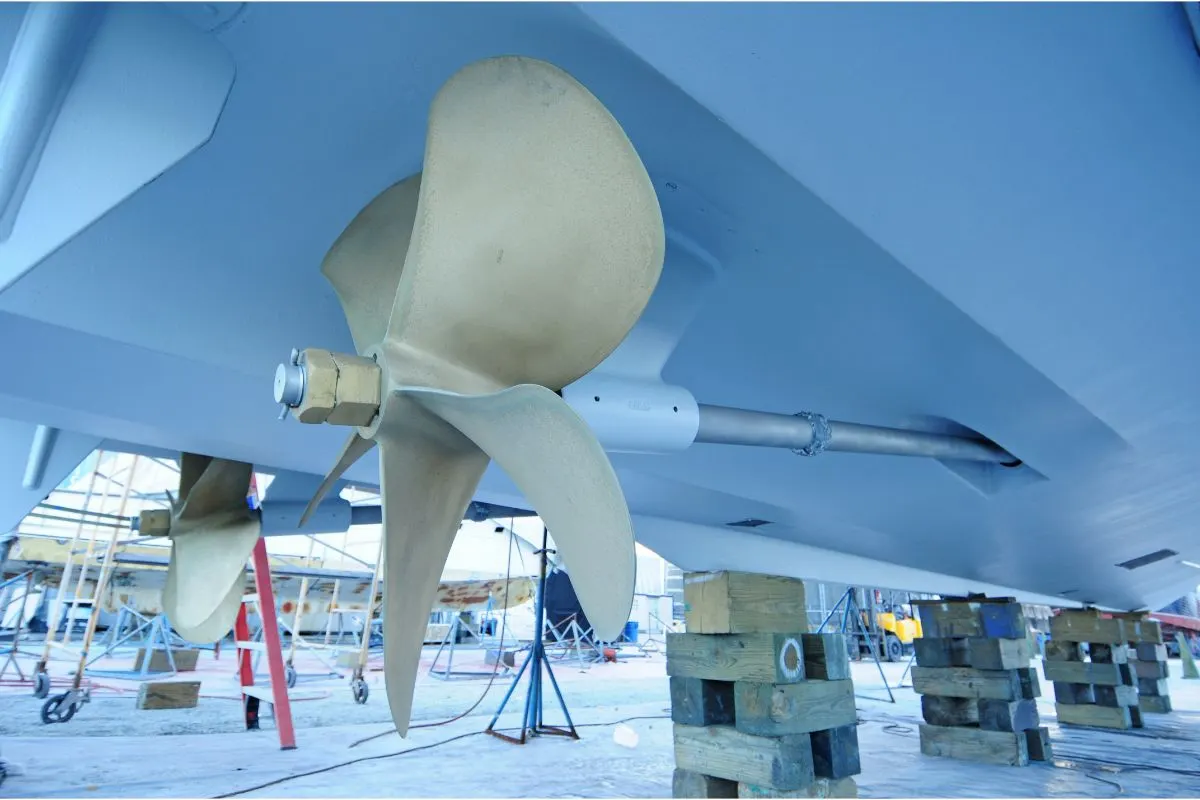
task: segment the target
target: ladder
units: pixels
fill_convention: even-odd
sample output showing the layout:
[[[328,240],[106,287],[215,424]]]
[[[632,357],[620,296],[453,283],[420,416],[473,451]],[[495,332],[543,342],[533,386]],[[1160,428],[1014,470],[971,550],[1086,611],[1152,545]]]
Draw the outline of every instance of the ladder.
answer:
[[[252,554],[256,594],[244,596],[234,628],[234,638],[237,651],[237,666],[247,730],[259,730],[259,707],[262,702],[271,704],[282,750],[296,750],[296,744],[287,686],[282,648],[265,539],[259,537]],[[254,679],[254,651],[267,653],[269,685],[255,685]],[[247,616],[247,604],[252,602],[257,605],[262,627],[262,641],[252,641]]]

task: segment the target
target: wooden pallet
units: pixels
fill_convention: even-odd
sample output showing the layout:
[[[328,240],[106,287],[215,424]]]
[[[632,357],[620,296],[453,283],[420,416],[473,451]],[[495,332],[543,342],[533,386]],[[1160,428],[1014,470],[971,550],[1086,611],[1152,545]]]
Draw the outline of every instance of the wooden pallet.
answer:
[[[916,602],[925,636],[914,641],[916,664],[912,669],[913,688],[921,696],[924,724],[920,726],[921,752],[927,755],[1018,766],[1053,758],[1047,729],[1041,726],[1036,706],[1041,686],[1030,664],[1033,650],[1021,605],[1009,598],[975,597]]]
[[[676,767],[673,779],[673,797],[857,797],[853,776],[860,772],[855,701],[845,640],[841,634],[808,634],[803,582],[793,579],[729,572],[685,575],[685,616],[688,633],[667,634],[667,670],[670,677]]]

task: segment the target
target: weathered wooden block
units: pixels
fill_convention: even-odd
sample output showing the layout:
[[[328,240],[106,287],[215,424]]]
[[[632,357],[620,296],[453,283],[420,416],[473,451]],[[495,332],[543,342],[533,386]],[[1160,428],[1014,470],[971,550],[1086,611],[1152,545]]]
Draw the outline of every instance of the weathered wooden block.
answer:
[[[1136,643],[1163,644],[1163,639],[1160,622],[1153,620],[1145,619],[1138,622],[1132,623],[1126,622],[1128,641]]]
[[[968,638],[943,638],[921,637],[913,640],[917,665],[924,667],[944,668],[957,666],[962,667],[970,666]]]
[[[932,725],[949,726],[971,726],[979,724],[979,701],[972,698],[962,697],[942,697],[934,695],[921,695],[922,714],[924,721]]]
[[[1134,645],[1138,661],[1145,662],[1166,662],[1168,659],[1167,649],[1165,644],[1146,641],[1137,641]]]
[[[914,601],[913,605],[917,608],[924,636],[931,638],[947,638],[981,636],[985,635],[983,623],[980,616],[978,603],[970,602],[934,601]]]
[[[1094,612],[1086,611],[1065,610],[1050,619],[1051,634],[1052,640],[1083,642],[1122,643],[1129,640],[1122,620],[1103,618]]]
[[[814,731],[811,735],[813,754],[814,773],[818,777],[830,779],[841,779],[861,773],[856,721],[852,723],[824,730]]]
[[[983,730],[1018,732],[1038,727],[1040,722],[1035,700],[1029,699],[1009,701],[989,699],[977,700],[979,725]]]
[[[1062,662],[1044,661],[1043,668],[1046,679],[1053,682],[1074,683],[1081,683],[1116,686],[1124,683],[1121,667],[1127,665],[1109,664],[1090,662]]]
[[[1076,662],[1084,660],[1084,647],[1082,642],[1051,639],[1045,642],[1045,661],[1071,661]]]
[[[1026,638],[1017,639],[1007,638],[984,638],[974,637],[966,640],[969,665],[975,669],[988,670],[1003,670],[1028,668],[1033,654],[1030,641]]]
[[[738,798],[738,786],[737,782],[711,776],[687,770],[676,768],[673,773],[672,788],[672,798]]]
[[[852,680],[830,681],[819,680],[777,685],[739,681],[734,686],[734,718],[737,731],[760,736],[775,736],[808,733],[856,723],[856,710]]]
[[[1128,650],[1126,644],[1090,643],[1088,647],[1090,659],[1093,663],[1124,664],[1128,662]]]
[[[1016,670],[1021,689],[1021,699],[1035,699],[1041,696],[1040,682],[1034,668],[1023,668]]]
[[[1014,602],[981,602],[978,606],[984,637],[1016,640],[1026,640],[1028,628],[1022,605]]]
[[[1139,678],[1137,681],[1137,692],[1144,696],[1165,696],[1169,694],[1169,685],[1167,679]]]
[[[175,664],[175,670],[179,672],[195,671],[198,662],[199,650],[193,649],[172,649],[171,654]],[[151,653],[148,672],[171,672],[171,666],[165,650],[155,649]],[[145,648],[139,648],[136,652],[132,669],[136,671],[141,670],[145,653]]]
[[[1124,685],[1118,686],[1111,686],[1095,685],[1094,690],[1095,704],[1101,706],[1131,706],[1138,705],[1139,699],[1138,689],[1133,686]]]
[[[1037,727],[1025,730],[1028,753],[1031,761],[1037,761],[1048,762],[1053,760],[1053,753],[1047,727]]]
[[[1054,687],[1056,703],[1072,705],[1081,704],[1095,704],[1094,687],[1090,684],[1079,684],[1064,682],[1054,682]]]
[[[920,724],[920,751],[925,755],[946,757],[969,761],[1019,766],[1027,765],[1029,761],[1027,738],[1024,732],[1019,733],[983,730],[978,728],[944,727]]]
[[[1170,697],[1166,695],[1157,696],[1151,695],[1143,695],[1139,697],[1139,708],[1144,713],[1168,713],[1172,711],[1172,706]]]
[[[1144,723],[1140,707],[1136,705],[1128,707],[1133,728],[1140,728],[1144,727]]]
[[[723,571],[685,574],[684,582],[685,623],[688,632],[714,634],[806,632],[807,628],[807,610],[803,580],[748,573]]]
[[[1126,685],[1136,686],[1137,678],[1130,663],[1126,663],[1117,665],[1121,684]]]
[[[738,797],[747,799],[764,798],[858,798],[857,785],[853,778],[845,778],[838,780],[817,777],[808,787],[798,790],[779,790],[741,782],[737,784]]]
[[[1169,677],[1169,670],[1167,661],[1148,661],[1139,660],[1130,662],[1135,677],[1139,679],[1157,679]]]
[[[135,707],[140,710],[153,710],[195,708],[198,704],[198,697],[201,684],[199,681],[168,681],[164,682],[146,682],[141,684]]]
[[[845,680],[850,678],[850,666],[846,638],[843,634],[801,634],[801,641],[804,658],[804,672],[807,680]]]
[[[730,682],[678,676],[669,678],[671,701],[671,717],[674,722],[687,725],[717,725],[734,723],[734,683]]]
[[[723,681],[735,681],[740,680],[765,683],[793,683],[804,679],[804,663],[799,633],[758,633],[715,635],[689,633],[666,633],[667,672],[669,676],[691,677]]]
[[[783,790],[805,789],[814,779],[811,739],[807,733],[777,737],[761,737],[743,733],[730,726],[695,727],[675,724],[674,729],[675,762],[678,768],[726,779]]]
[[[997,671],[985,671],[968,668],[931,668],[914,666],[911,671],[914,691],[919,694],[928,694],[946,697],[962,697],[980,699],[1016,700],[1022,697],[1021,680],[1017,670]]]
[[[1127,706],[1106,706],[1079,704],[1072,705],[1056,703],[1056,713],[1060,724],[1121,729],[1127,729],[1133,727],[1131,707]]]

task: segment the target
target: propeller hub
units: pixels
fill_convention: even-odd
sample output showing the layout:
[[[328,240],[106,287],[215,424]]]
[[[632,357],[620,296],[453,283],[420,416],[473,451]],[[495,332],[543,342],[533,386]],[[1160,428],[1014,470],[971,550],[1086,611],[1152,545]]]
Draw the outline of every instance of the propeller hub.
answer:
[[[274,400],[281,405],[280,419],[290,414],[301,422],[312,424],[328,423],[337,425],[362,426],[369,424],[378,412],[380,404],[382,371],[372,359],[315,348],[309,348],[302,351],[293,350],[288,362],[277,366],[274,383]]]
[[[163,509],[142,510],[137,520],[137,529],[140,535],[147,537],[154,536],[161,537],[170,536],[172,517],[171,511]]]

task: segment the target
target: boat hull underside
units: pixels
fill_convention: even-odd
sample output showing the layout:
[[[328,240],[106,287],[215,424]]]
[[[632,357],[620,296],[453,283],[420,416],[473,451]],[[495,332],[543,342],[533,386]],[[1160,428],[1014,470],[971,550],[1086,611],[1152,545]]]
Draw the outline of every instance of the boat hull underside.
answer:
[[[237,65],[237,77],[212,140],[0,291],[0,341],[19,341],[0,371],[0,416],[118,442],[206,453],[320,475],[334,462],[344,431],[277,421],[270,390],[275,365],[296,345],[353,350],[337,298],[318,270],[324,252],[356,212],[380,190],[420,168],[427,105],[440,82],[471,59],[512,52],[549,59],[588,84],[627,130],[658,189],[670,240],[664,278],[652,305],[671,348],[662,376],[707,403],[786,413],[808,410],[867,424],[978,432],[1020,458],[1023,470],[982,472],[914,458],[828,453],[808,459],[783,451],[699,444],[673,455],[612,455],[642,541],[688,569],[749,568],[820,579],[870,563],[871,583],[887,585],[885,566],[898,565],[897,589],[992,586],[1123,608],[1162,605],[1195,586],[1200,552],[1192,526],[1200,513],[1200,389],[1199,238],[1190,233],[1200,215],[1200,65],[1179,10],[1169,5],[599,5],[264,4],[212,34]],[[521,494],[493,464],[478,498],[521,507]],[[367,457],[346,473],[357,484],[377,483],[378,464]],[[1116,565],[1165,548],[1179,554],[1133,570]],[[727,527],[750,517],[767,522],[751,531]],[[5,29],[19,23],[19,9],[0,14]]]

